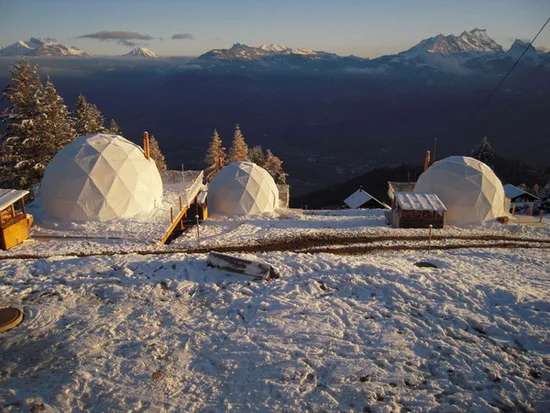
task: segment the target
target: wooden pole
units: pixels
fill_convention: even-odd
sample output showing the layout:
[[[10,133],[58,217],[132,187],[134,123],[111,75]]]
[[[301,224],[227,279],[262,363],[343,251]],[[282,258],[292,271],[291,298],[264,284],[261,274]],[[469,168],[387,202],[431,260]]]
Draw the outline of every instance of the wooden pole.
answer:
[[[149,139],[149,135],[147,131],[145,131],[144,134],[144,145],[143,143],[144,149],[144,153],[147,160],[151,159],[150,158],[150,154]]]
[[[175,222],[174,221],[174,218],[173,207],[170,208],[170,213],[171,223]]]
[[[431,246],[432,232],[433,225],[431,223],[429,226],[429,234],[428,251],[430,254],[431,250]]]
[[[426,151],[424,163],[424,171],[427,170],[430,165],[430,151]]]
[[[195,215],[196,222],[197,234],[197,243],[200,244],[200,231],[199,218],[199,214]]]
[[[544,213],[545,211],[541,209],[540,211],[540,215],[539,222],[542,222]]]
[[[179,196],[179,210],[181,211],[183,209],[182,198],[183,197]]]
[[[535,208],[534,202],[531,206],[530,211],[530,216],[533,216],[534,214],[534,206]]]
[[[514,215],[515,215],[516,205],[515,203],[512,208],[512,210],[511,214]]]

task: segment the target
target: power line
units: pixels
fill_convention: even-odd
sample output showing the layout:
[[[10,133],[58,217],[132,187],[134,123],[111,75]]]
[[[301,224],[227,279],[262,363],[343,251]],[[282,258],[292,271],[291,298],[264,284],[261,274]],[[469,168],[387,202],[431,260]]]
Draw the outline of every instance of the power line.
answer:
[[[526,53],[530,48],[534,42],[550,21],[550,17],[549,17],[538,32],[525,49],[509,70],[500,81],[495,88],[491,91],[487,97],[482,103],[474,112],[469,120],[473,120],[477,114],[488,102],[497,91],[511,73],[515,68]]]

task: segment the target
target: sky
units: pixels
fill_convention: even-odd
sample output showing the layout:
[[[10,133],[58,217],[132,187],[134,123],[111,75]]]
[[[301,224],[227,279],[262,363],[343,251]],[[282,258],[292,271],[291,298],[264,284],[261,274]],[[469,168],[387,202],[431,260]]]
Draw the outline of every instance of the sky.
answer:
[[[19,40],[27,40],[31,37],[50,38],[68,46],[73,45],[95,55],[122,55],[137,45],[149,48],[161,56],[197,56],[215,48],[228,48],[238,42],[253,46],[275,43],[295,48],[309,48],[345,55],[351,54],[362,57],[374,57],[406,50],[425,38],[441,34],[457,34],[476,27],[486,29],[489,36],[507,49],[516,38],[531,40],[550,15],[550,0],[192,0],[0,0],[0,47],[5,47]],[[550,23],[534,45],[550,47]]]

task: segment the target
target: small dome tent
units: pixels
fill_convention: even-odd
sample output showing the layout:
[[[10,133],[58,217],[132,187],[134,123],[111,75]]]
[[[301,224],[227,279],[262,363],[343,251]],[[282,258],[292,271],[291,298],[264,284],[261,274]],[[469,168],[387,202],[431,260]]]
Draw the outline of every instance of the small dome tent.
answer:
[[[458,156],[452,156],[436,162],[421,175],[416,183],[414,191],[419,192],[435,193],[447,207],[446,221],[450,223],[460,225],[476,225],[505,215],[505,197],[502,183],[488,166],[474,158]]]
[[[264,212],[272,212],[278,206],[279,192],[274,180],[266,170],[250,162],[234,162],[224,167],[215,175],[208,188],[208,199],[209,205],[213,212],[229,215],[252,215]]]
[[[46,169],[41,185],[42,207],[47,214],[59,218],[76,221],[94,220],[103,222],[119,217],[130,217],[142,212],[149,212],[158,204],[162,202],[162,181],[154,161],[146,159],[143,150],[137,145],[120,136],[101,134],[81,136],[58,152]]]

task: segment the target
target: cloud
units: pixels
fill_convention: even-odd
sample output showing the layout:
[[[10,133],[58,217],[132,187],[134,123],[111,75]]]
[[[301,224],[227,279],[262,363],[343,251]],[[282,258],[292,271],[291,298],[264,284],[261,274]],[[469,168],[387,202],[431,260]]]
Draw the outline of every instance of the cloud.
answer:
[[[193,40],[194,38],[192,34],[184,33],[181,33],[177,34],[173,34],[175,35],[171,36],[171,39],[176,40]]]
[[[99,31],[101,32],[92,33],[79,36],[77,38],[85,38],[96,39],[102,41],[114,41],[125,46],[132,47],[136,46],[138,44],[133,40],[141,40],[148,41],[154,38],[148,35],[143,35],[135,32],[125,31]]]

